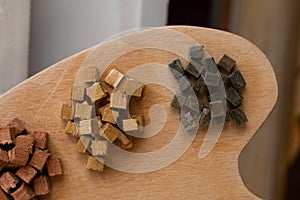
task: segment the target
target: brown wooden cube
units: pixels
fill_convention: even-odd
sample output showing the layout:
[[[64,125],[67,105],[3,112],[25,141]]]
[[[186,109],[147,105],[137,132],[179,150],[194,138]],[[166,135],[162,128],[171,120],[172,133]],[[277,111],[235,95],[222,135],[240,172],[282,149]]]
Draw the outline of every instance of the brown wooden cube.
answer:
[[[14,136],[14,134],[12,133],[10,128],[2,128],[4,129],[0,129],[0,146],[5,147],[5,146],[9,146],[13,144]]]
[[[35,148],[45,149],[48,148],[48,134],[47,132],[39,131],[34,131],[33,134],[32,134],[35,140]]]
[[[15,166],[24,166],[27,164],[29,157],[29,156],[32,152],[33,151],[34,139],[31,135],[20,135],[22,136],[18,136],[16,140],[16,144],[14,148],[10,151],[9,152],[9,158],[10,164],[14,165]]]
[[[67,104],[63,104],[61,110],[61,118],[64,120],[73,120],[73,110],[72,105]]]
[[[38,196],[43,195],[45,195],[49,193],[50,191],[50,182],[48,177],[46,176],[40,175],[42,176],[39,176],[33,180],[33,182],[34,194]]]
[[[12,193],[11,194],[12,197],[16,200],[30,200],[35,196],[33,191],[27,186],[23,183],[17,190]]]
[[[25,131],[25,127],[23,122],[17,118],[14,119],[7,124],[7,128],[8,127],[12,130],[14,135],[16,136],[20,134],[24,131]]]
[[[37,171],[35,169],[28,165],[25,166],[20,168],[16,173],[16,175],[20,178],[25,182],[28,184],[32,181],[37,174]]]
[[[116,88],[122,80],[124,78],[124,74],[123,74],[117,70],[116,69],[112,69],[106,77],[105,80],[106,83],[114,88]]]
[[[77,128],[75,123],[71,121],[68,121],[68,122],[64,131],[65,134],[68,134],[74,137],[79,137],[79,132],[78,134]]]
[[[50,158],[49,160],[48,158],[47,164],[48,174],[50,177],[63,175],[63,169],[61,159],[57,158]]]
[[[8,152],[4,150],[0,149],[0,171],[7,165],[9,160],[8,156]]]
[[[15,147],[19,147],[25,151],[29,152],[31,154],[33,151],[33,147],[35,143],[35,140],[33,136],[31,135],[21,135],[16,138],[15,146],[16,145]]]
[[[108,141],[113,142],[119,137],[122,132],[120,130],[109,123],[105,123],[102,127],[102,133],[103,135]]]
[[[91,87],[89,87],[85,90],[87,90],[87,96],[90,98],[91,102],[95,102],[101,100],[106,97],[106,94],[102,88],[99,82],[96,82],[98,83],[94,83]]]
[[[19,179],[11,172],[6,172],[2,174],[0,178],[0,186],[6,193],[10,193],[11,189],[17,188],[16,187],[19,182]]]
[[[94,170],[99,172],[103,172],[104,166],[102,162],[101,162],[96,158],[92,156],[89,156],[88,159],[87,163],[86,168],[90,170]]]
[[[50,155],[49,153],[41,150],[36,150],[33,155],[29,163],[32,167],[34,167],[39,170],[41,171],[43,168],[47,160]]]

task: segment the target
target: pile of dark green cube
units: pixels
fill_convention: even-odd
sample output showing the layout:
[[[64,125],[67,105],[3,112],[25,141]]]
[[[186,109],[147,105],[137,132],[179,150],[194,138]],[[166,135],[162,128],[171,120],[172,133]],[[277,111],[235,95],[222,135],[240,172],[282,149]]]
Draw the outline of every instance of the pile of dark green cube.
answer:
[[[198,127],[198,123],[202,126],[208,127],[214,118],[216,120],[223,118],[227,122],[232,119],[236,125],[241,125],[249,120],[248,119],[242,109],[243,96],[241,94],[241,89],[246,86],[246,82],[242,74],[238,69],[236,65],[236,61],[227,55],[226,54],[220,59],[217,65],[214,59],[208,55],[203,46],[194,46],[189,49],[189,55],[190,59],[188,65],[183,66],[179,58],[169,64],[169,68],[179,85],[180,89],[180,94],[176,94],[171,102],[171,106],[182,111],[181,121],[187,131],[193,130]],[[195,95],[191,95],[190,89],[191,91],[192,89]],[[224,91],[223,93],[218,91]]]

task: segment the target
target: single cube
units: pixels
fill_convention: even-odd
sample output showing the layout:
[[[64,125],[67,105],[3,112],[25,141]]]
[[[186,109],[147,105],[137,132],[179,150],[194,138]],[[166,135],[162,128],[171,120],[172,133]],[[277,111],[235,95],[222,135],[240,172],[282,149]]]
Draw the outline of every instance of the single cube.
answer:
[[[7,124],[7,127],[11,129],[13,134],[16,136],[19,135],[25,131],[26,131],[25,127],[23,122],[17,118],[14,119]]]
[[[128,139],[126,135],[123,133],[121,133],[118,137],[118,141],[119,139],[122,143],[122,144],[126,146],[131,142],[130,139]]]
[[[170,70],[176,79],[178,79],[184,75],[184,72],[183,67],[180,60],[178,59],[175,60],[168,65]]]
[[[143,91],[145,86],[144,85],[144,84],[137,81],[131,78],[127,78],[126,80],[125,87],[125,94],[128,96],[142,97]]]
[[[94,141],[93,141],[91,145],[92,155],[97,157],[98,156],[104,156],[106,155],[108,146],[107,141],[103,140],[96,140]]]
[[[96,67],[86,67],[85,69],[84,67],[82,74],[84,82],[88,83],[95,82],[99,81],[98,71]]]
[[[74,86],[72,92],[72,100],[77,101],[84,101],[85,93],[85,87],[83,86]]]
[[[11,130],[10,128],[4,128],[0,129],[0,147],[3,148],[8,149],[13,145],[14,141],[13,142],[14,138],[14,135]]]
[[[235,89],[231,87],[232,88],[229,88],[226,92],[226,97],[229,102],[235,107],[236,107],[240,105],[243,99],[243,98],[239,93],[239,92],[235,90]]]
[[[72,105],[67,104],[63,104],[61,110],[61,118],[64,120],[73,120],[73,110]]]
[[[27,165],[25,166],[24,166],[17,170],[16,175],[21,179],[28,184],[32,181],[37,174],[37,171],[35,169],[28,165]]]
[[[68,121],[68,122],[64,131],[65,134],[68,134],[74,137],[79,137],[79,132],[78,134],[77,128],[75,123],[71,121]]]
[[[50,177],[63,175],[63,169],[61,159],[57,158],[51,158],[47,160],[47,168],[48,174]]]
[[[184,67],[184,70],[188,73],[196,78],[199,78],[201,71],[200,71],[195,67],[196,66],[191,63],[188,64],[188,65]]]
[[[229,78],[232,84],[235,89],[239,89],[245,86],[246,86],[246,82],[243,76],[239,70],[238,70],[234,72],[229,76]]]
[[[76,146],[76,151],[80,153],[86,153],[86,150],[90,147],[91,139],[89,136],[81,136]]]
[[[80,104],[82,103],[77,103],[76,105],[75,114],[75,118],[78,118],[82,120],[86,120],[91,118],[92,114],[92,112],[93,106],[90,105],[85,102],[84,103]]]
[[[15,166],[24,166],[27,164],[29,157],[29,156],[33,151],[34,140],[33,136],[29,135],[20,135],[22,136],[18,136],[16,140],[15,146],[9,153],[9,158],[10,164],[14,165]]]
[[[126,133],[127,131],[130,132],[134,131],[138,131],[138,127],[137,120],[135,119],[126,119],[122,121],[123,129]]]
[[[112,69],[107,76],[106,76],[104,81],[109,85],[113,87],[114,88],[116,88],[120,83],[123,79],[124,78],[124,74],[115,69]]]
[[[0,178],[0,186],[6,193],[10,193],[11,190],[15,188],[16,188],[17,184],[19,183],[19,179],[11,172],[6,172],[2,174]]]
[[[42,175],[38,176],[38,177],[34,179],[33,184],[34,191],[35,195],[39,196],[41,195],[45,195],[49,194],[50,190],[50,182],[48,177],[43,175]]]
[[[110,104],[110,108],[113,110],[126,110],[127,108],[127,101],[126,97],[123,93],[119,92],[113,92],[111,95],[111,100],[110,98],[111,103]]]
[[[102,127],[102,131],[103,137],[105,137],[109,142],[113,142],[119,137],[122,132],[120,130],[109,123],[105,123]]]
[[[236,125],[240,125],[248,121],[247,117],[243,111],[241,107],[237,107],[239,108],[232,109],[230,112],[231,116],[232,117],[234,122]]]
[[[84,120],[80,121],[79,126],[79,134],[82,135],[98,135],[99,131],[99,128],[97,119],[93,119],[89,120]]]
[[[17,190],[12,193],[11,192],[11,196],[15,199],[13,200],[31,200],[35,195],[33,191],[27,186],[23,183]]]
[[[139,114],[136,114],[132,116],[132,118],[137,120],[138,128],[139,128],[139,132],[143,132],[143,128],[145,125],[145,121],[143,115]]]
[[[105,98],[106,96],[106,94],[102,88],[99,82],[96,82],[98,83],[94,83],[91,87],[89,87],[85,90],[87,90],[87,95],[93,103],[99,100],[101,100]]]
[[[16,138],[15,147],[21,147],[22,149],[23,150],[30,153],[31,155],[33,152],[33,148],[35,143],[35,139],[33,135],[21,135]]]
[[[100,158],[96,158],[92,156],[89,156],[88,159],[86,167],[87,169],[96,171],[101,172],[103,172],[104,166],[104,164],[98,160]]]
[[[197,124],[196,122],[192,116],[190,112],[189,112],[185,114],[181,119],[183,125],[186,131],[190,131],[196,128],[197,128]]]
[[[192,46],[194,47],[190,47],[189,52],[189,54],[191,59],[201,59],[203,58],[204,48],[203,46]]]
[[[29,163],[31,166],[39,170],[40,171],[42,170],[47,160],[50,155],[49,153],[41,150],[36,150],[33,155]]]
[[[230,73],[235,66],[236,65],[236,61],[227,55],[225,53],[224,55],[220,60],[218,66],[221,67],[221,68],[229,73]]]
[[[102,115],[102,121],[112,123],[110,124],[115,124],[117,123],[117,119],[119,115],[120,114],[116,111],[114,111],[108,108],[105,108]]]
[[[225,104],[221,101],[216,101],[214,102],[210,102],[210,106],[211,116],[213,118],[224,116],[226,115],[225,110],[225,106],[227,105],[223,105]]]
[[[43,149],[47,149],[48,147],[48,133],[43,131],[34,131],[32,134],[35,140],[35,148]]]
[[[0,149],[0,170],[1,172],[3,168],[7,165],[9,160],[8,156],[8,152],[4,150]]]

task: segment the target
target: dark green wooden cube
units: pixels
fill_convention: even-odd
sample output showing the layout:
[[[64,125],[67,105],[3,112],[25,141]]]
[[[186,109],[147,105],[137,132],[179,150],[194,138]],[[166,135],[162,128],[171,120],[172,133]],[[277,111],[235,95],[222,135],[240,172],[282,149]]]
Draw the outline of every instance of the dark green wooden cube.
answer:
[[[243,98],[239,93],[239,92],[232,87],[230,88],[226,91],[226,97],[229,102],[235,107],[236,107],[240,105],[243,99]]]
[[[179,79],[183,74],[184,76],[184,72],[182,64],[180,60],[181,59],[177,59],[175,60],[168,65],[169,67],[170,68],[174,70],[171,70],[172,73],[176,79]],[[179,73],[176,73],[177,72]]]
[[[235,89],[239,89],[245,86],[246,86],[246,82],[243,76],[239,70],[238,70],[234,72],[229,76],[230,81],[232,85]]]
[[[236,61],[227,55],[225,54],[220,60],[218,64],[219,67],[226,71],[230,73],[235,66],[236,65]]]
[[[237,107],[239,108],[232,109],[230,112],[230,114],[233,120],[236,125],[240,125],[248,121],[247,117],[243,111],[241,107]]]

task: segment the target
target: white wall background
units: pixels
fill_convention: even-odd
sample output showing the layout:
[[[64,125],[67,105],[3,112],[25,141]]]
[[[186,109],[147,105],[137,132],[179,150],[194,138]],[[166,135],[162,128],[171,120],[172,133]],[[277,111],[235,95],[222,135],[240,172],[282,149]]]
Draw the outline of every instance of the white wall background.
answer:
[[[30,73],[31,75],[58,61],[84,49],[95,45],[115,34],[127,30],[141,27],[160,26],[166,24],[168,0],[78,0],[32,0],[32,20],[30,56]]]
[[[23,80],[27,78],[28,72],[28,53],[29,33],[30,11],[30,0],[0,0],[0,95],[9,89]]]

